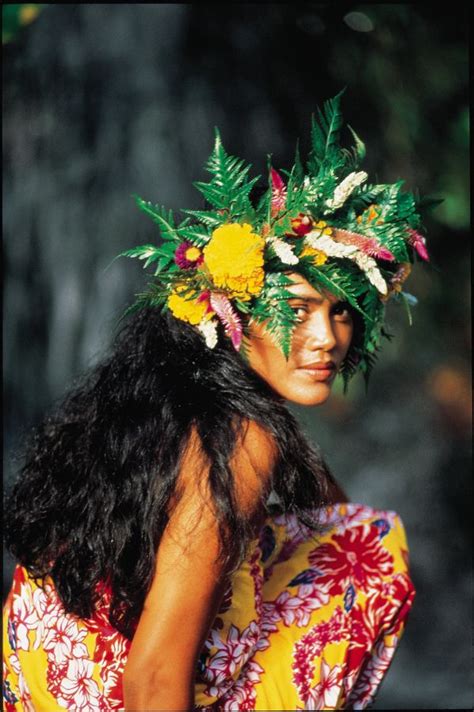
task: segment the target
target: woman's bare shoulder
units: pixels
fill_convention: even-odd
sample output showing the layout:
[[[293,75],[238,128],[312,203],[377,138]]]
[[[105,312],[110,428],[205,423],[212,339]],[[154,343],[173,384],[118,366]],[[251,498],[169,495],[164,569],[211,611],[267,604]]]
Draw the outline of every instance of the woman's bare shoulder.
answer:
[[[271,474],[276,463],[278,455],[278,447],[274,437],[268,430],[254,420],[245,420],[243,435],[241,441],[241,448],[248,458],[253,468],[264,477]]]
[[[246,419],[238,430],[234,449],[229,459],[229,475],[233,478],[237,503],[247,515],[252,516],[254,510],[260,509],[260,503],[271,486],[272,477],[278,455],[278,448],[274,438],[266,429],[254,420]],[[210,496],[208,477],[210,464],[206,455],[197,429],[192,427],[181,460],[179,480],[179,490],[182,495],[199,495],[205,498]]]
[[[278,455],[278,448],[273,436],[254,420],[246,420],[241,435],[237,442],[231,462],[231,466],[234,477],[235,489],[238,503],[246,515],[258,522],[263,514],[264,504],[271,488],[272,478]]]

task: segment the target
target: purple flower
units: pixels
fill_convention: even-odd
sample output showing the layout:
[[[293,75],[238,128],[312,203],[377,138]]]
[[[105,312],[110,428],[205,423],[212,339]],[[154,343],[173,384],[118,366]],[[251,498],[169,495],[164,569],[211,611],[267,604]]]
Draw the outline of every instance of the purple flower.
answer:
[[[182,269],[194,269],[200,265],[204,261],[204,256],[199,248],[198,248],[188,241],[184,241],[176,249],[174,258],[177,265]]]

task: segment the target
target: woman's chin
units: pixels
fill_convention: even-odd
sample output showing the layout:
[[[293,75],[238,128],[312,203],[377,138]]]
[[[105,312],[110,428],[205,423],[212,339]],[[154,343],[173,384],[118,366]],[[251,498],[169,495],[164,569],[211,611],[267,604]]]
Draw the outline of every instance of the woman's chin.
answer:
[[[286,393],[281,393],[286,400],[299,405],[308,406],[314,406],[321,405],[327,401],[331,393],[331,383],[326,383],[322,382],[305,387],[298,386],[292,387],[289,385],[284,389]]]

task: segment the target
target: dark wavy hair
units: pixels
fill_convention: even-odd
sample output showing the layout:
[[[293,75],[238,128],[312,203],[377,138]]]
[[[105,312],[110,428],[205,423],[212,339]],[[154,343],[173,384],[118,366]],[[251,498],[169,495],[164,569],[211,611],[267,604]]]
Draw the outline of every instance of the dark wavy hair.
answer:
[[[157,548],[167,523],[171,498],[176,494],[182,454],[194,428],[208,464],[209,488],[219,520],[222,559],[238,565],[242,561],[252,534],[248,519],[237,505],[234,483],[229,463],[246,423],[254,420],[273,438],[278,450],[272,484],[281,511],[296,513],[302,523],[317,530],[316,510],[340,492],[317,449],[309,444],[283,401],[233,348],[226,338],[212,351],[197,331],[180,320],[158,310],[144,310],[129,318],[117,334],[108,356],[85,377],[31,435],[18,479],[5,506],[5,537],[8,550],[38,581],[50,576],[67,611],[86,619],[92,615],[105,581],[111,590],[110,622],[127,637],[131,637],[153,578]]]

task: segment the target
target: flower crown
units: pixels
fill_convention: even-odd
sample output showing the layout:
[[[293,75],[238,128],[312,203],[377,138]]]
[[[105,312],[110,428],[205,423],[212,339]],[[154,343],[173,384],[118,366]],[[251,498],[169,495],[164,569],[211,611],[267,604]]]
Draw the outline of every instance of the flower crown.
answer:
[[[288,359],[297,316],[287,300],[295,296],[287,289],[292,283],[287,272],[299,272],[316,290],[327,290],[348,304],[361,318],[362,337],[350,347],[341,369],[345,384],[357,370],[362,370],[367,380],[382,336],[389,336],[383,328],[386,301],[392,296],[404,302],[410,315],[410,304],[417,301],[401,289],[416,255],[423,260],[429,260],[424,238],[419,232],[421,220],[415,195],[401,190],[403,180],[392,184],[368,183],[368,174],[358,169],[366,147],[350,126],[355,145],[350,149],[340,148],[339,137],[343,122],[339,105],[342,92],[325,103],[312,120],[310,152],[304,169],[297,147],[294,165],[290,171],[277,171],[269,166],[269,184],[259,201],[252,201],[250,196],[259,177],[249,178],[250,165],[226,153],[217,128],[213,151],[206,165],[212,180],[194,184],[205,197],[209,210],[183,210],[187,217],[177,225],[171,212],[135,196],[138,206],[160,227],[161,245],[147,244],[124,252],[120,255],[144,260],[144,267],[154,266],[154,280],[128,311],[150,306],[172,311],[173,316],[198,328],[209,348],[216,347],[220,330],[245,357],[248,329],[251,322],[261,323]]]

